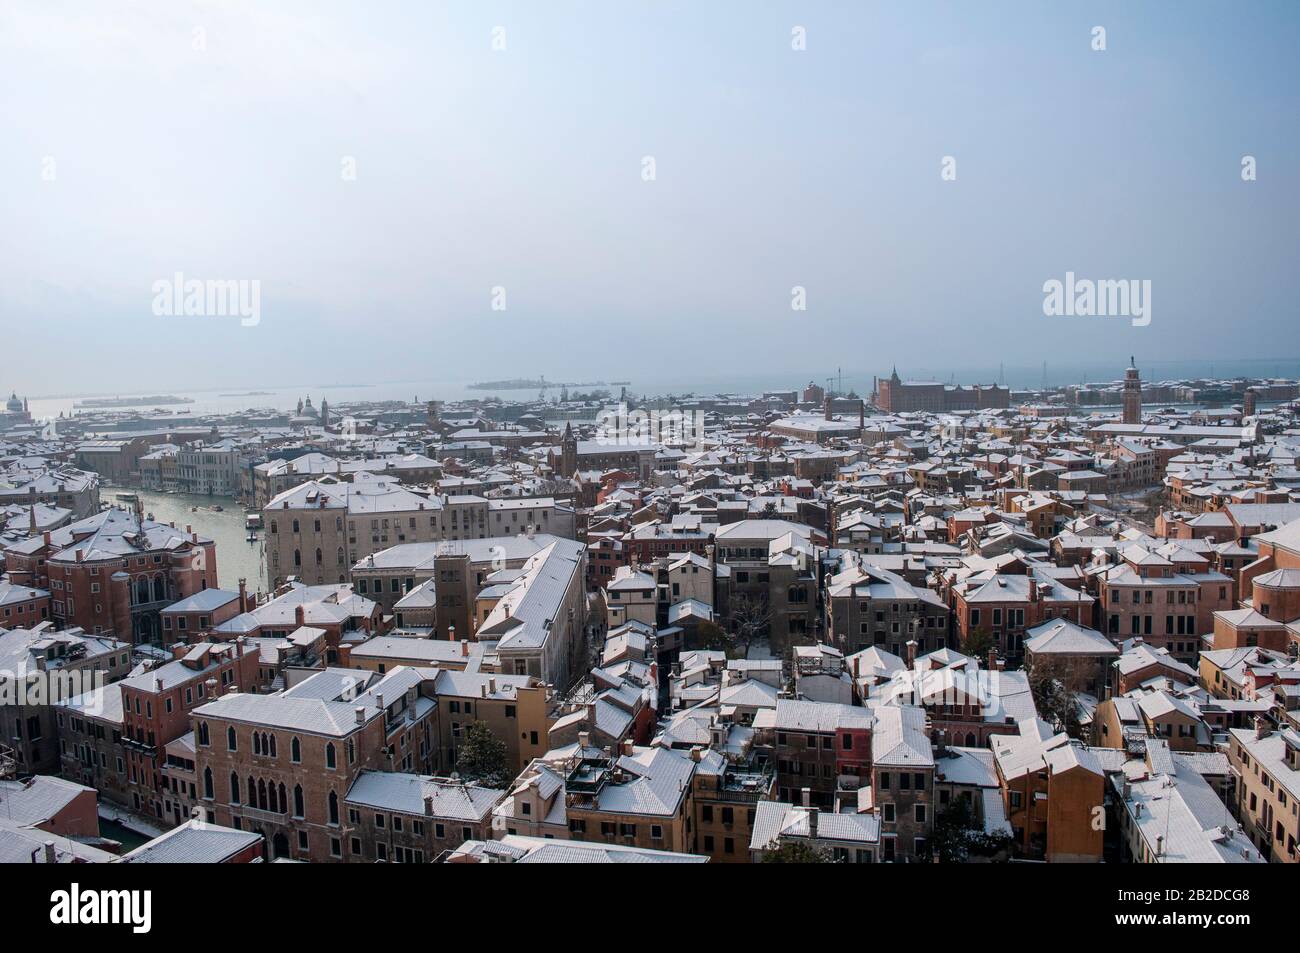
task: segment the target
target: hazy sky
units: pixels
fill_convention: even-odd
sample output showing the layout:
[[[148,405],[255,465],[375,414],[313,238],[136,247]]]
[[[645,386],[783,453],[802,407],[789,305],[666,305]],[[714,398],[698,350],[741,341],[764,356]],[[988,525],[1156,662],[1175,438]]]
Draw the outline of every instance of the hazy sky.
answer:
[[[5,0],[0,18],[0,387],[31,394],[398,379],[463,380],[543,373],[554,378],[700,376],[842,366],[859,370],[1108,358],[1243,358],[1299,355],[1300,3],[1167,3],[557,2],[79,2]],[[1066,275],[1152,281],[1151,320],[1043,316],[1043,282]],[[179,272],[190,278],[259,280],[261,319],[155,316],[152,285]],[[1256,157],[1258,181],[1241,180],[1242,156]],[[807,312],[790,309],[794,285],[806,288]],[[956,181],[940,178],[943,156],[956,158]],[[505,288],[507,310],[492,311],[492,288]],[[793,27],[806,29],[806,51],[792,50]],[[1092,50],[1096,25],[1105,26],[1106,51]],[[655,158],[655,180],[643,180],[644,156]]]

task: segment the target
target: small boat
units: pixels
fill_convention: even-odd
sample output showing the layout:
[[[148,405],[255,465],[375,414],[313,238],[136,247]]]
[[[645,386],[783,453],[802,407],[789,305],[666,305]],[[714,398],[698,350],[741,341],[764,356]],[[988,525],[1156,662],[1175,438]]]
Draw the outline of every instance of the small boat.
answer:
[[[191,506],[190,510],[193,514],[193,512],[198,512],[198,507],[196,506]]]
[[[214,505],[210,507],[210,510],[217,512],[224,512],[224,506],[217,504],[219,505]]]
[[[261,513],[246,513],[245,518],[245,523],[246,529],[251,530],[261,528],[263,524],[263,518]]]
[[[246,541],[250,543],[258,542],[259,536],[254,532],[250,532],[246,537]]]

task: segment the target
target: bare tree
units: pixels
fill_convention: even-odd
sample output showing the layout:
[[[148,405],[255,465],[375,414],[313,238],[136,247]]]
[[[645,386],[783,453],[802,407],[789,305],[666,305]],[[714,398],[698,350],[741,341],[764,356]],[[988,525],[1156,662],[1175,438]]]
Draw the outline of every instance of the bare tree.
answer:
[[[773,616],[768,597],[764,594],[756,595],[742,594],[737,596],[731,601],[730,612],[731,629],[736,633],[737,639],[744,647],[743,655],[747,655],[750,644],[755,639],[767,633]]]

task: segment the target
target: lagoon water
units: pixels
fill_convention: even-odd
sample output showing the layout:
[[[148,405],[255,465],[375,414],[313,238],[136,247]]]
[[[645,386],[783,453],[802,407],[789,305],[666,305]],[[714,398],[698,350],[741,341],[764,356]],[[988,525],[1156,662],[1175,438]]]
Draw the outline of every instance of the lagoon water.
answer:
[[[290,387],[252,383],[205,390],[175,389],[153,384],[144,394],[168,393],[194,399],[194,403],[167,405],[161,409],[184,415],[227,414],[255,408],[287,410],[309,395],[317,407],[323,397],[333,405],[364,401],[461,400],[494,396],[518,400],[536,398],[537,390],[487,392],[468,388],[471,381],[377,381],[372,384],[306,384]],[[1045,381],[1050,386],[1119,380],[1128,361],[1125,353],[1110,364],[1099,361],[1048,364],[1045,375],[1042,366],[968,367],[899,364],[900,375],[907,379],[952,380],[962,384],[989,383],[1001,379],[1013,389],[1036,389]],[[767,390],[798,390],[811,380],[824,385],[837,368],[802,369],[782,373],[708,374],[665,377],[661,370],[655,379],[638,379],[633,375],[613,374],[614,378],[632,377],[628,392],[641,395],[738,393],[757,394]],[[1137,360],[1144,381],[1237,376],[1300,378],[1300,358],[1286,357],[1246,360],[1193,361],[1144,360],[1140,355]],[[31,411],[38,420],[75,412],[75,396],[30,396]],[[842,377],[843,388],[864,395],[871,393],[874,374],[889,374],[889,359],[881,358],[879,367],[869,371],[845,368]],[[570,376],[546,373],[549,379],[591,379],[591,371]],[[483,376],[501,378],[509,375],[499,371]],[[148,410],[149,404],[120,410]],[[547,390],[547,397],[558,397],[559,390]],[[138,392],[120,391],[123,396],[138,396]],[[619,388],[611,385],[607,389],[616,394]],[[528,377],[538,372],[523,370]]]

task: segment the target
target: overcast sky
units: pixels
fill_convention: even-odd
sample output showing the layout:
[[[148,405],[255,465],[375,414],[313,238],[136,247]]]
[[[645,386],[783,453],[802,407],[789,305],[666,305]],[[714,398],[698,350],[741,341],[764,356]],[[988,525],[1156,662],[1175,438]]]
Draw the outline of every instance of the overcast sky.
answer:
[[[1162,3],[558,2],[80,2],[6,0],[0,13],[0,387],[34,394],[384,379],[589,378],[736,375],[808,367],[874,370],[1081,358],[1243,358],[1299,355],[1300,3]],[[1087,278],[1151,280],[1151,322],[1043,315],[1043,283],[1070,271]],[[167,317],[153,313],[153,284],[180,272],[188,278],[260,281],[260,323],[245,328],[237,317]],[[806,288],[807,311],[791,310],[792,287]],[[1257,181],[1241,180],[1245,155],[1257,160]],[[805,28],[806,50],[792,50],[792,28]],[[941,178],[943,157],[955,158],[956,180]],[[505,288],[506,311],[492,311],[495,287]],[[1105,51],[1094,51],[1094,26],[1105,27]]]

